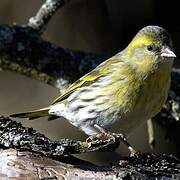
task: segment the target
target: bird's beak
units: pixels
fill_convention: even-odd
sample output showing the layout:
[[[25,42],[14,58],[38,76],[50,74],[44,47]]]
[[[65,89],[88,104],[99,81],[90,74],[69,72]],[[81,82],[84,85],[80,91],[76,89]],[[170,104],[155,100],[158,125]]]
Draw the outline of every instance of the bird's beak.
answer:
[[[160,56],[162,57],[175,58],[176,58],[176,56],[174,52],[167,47],[166,47],[162,49]]]

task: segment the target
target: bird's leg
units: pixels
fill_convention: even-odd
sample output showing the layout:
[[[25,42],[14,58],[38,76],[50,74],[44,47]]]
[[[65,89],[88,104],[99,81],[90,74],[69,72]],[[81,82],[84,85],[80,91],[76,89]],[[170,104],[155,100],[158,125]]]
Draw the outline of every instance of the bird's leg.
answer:
[[[88,139],[92,141],[94,139],[102,138],[103,139],[104,137],[108,138],[112,138],[115,143],[116,139],[115,137],[120,138],[121,141],[126,145],[130,152],[130,156],[133,156],[138,153],[137,152],[132,146],[132,145],[129,144],[126,138],[123,134],[118,134],[109,132],[109,131],[102,127],[96,124],[93,126],[101,133],[94,136],[90,136]]]
[[[100,133],[102,138],[107,138],[105,139],[110,138],[114,139],[113,140],[114,143],[116,141],[115,136],[113,136],[111,132],[110,132],[106,129],[102,127],[97,124],[94,125],[94,126]]]

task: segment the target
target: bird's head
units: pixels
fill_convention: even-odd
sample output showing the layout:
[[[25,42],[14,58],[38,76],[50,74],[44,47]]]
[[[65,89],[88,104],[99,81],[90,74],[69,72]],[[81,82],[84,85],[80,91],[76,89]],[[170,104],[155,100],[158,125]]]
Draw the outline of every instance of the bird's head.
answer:
[[[174,52],[173,51],[172,45],[172,41],[167,31],[164,29],[160,27],[156,26],[147,26],[140,30],[130,43],[125,50],[126,53],[128,57],[127,59],[131,59],[129,60],[134,62],[132,63],[136,65],[139,67],[144,68],[155,67],[159,67],[164,64],[169,66],[173,64],[173,60],[176,56]]]

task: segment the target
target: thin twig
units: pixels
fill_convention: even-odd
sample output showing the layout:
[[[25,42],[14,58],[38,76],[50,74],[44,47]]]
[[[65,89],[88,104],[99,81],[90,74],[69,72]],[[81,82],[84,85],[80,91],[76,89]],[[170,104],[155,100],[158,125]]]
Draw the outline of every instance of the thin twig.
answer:
[[[57,10],[69,1],[71,0],[46,0],[44,4],[41,7],[35,16],[29,19],[28,26],[31,27],[36,30],[40,33],[44,33],[43,32],[46,28],[47,25],[49,21],[52,17],[57,11]]]

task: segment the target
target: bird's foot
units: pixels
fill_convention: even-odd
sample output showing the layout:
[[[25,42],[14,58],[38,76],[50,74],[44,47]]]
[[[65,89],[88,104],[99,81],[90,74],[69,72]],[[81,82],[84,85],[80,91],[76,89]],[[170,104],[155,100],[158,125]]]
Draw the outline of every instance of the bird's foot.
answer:
[[[86,143],[88,143],[88,147],[90,148],[94,147],[98,147],[98,150],[101,151],[114,151],[117,147],[118,149],[118,147],[120,143],[118,139],[117,139],[113,136],[110,134],[101,133],[97,134],[93,136],[91,136],[86,139]]]
[[[107,140],[111,138],[115,143],[115,139],[113,135],[111,134],[113,133],[111,133],[102,127],[96,124],[95,123],[94,128],[98,131],[96,132],[100,132],[96,134],[88,137],[86,140],[86,142],[90,142],[98,140]]]
[[[107,140],[111,140],[112,145],[113,144],[118,141],[116,140],[118,139],[126,145],[130,152],[130,156],[132,157],[134,156],[138,156],[139,152],[135,150],[131,144],[129,144],[126,138],[123,134],[119,133],[112,133],[108,131],[102,127],[96,124],[94,126],[97,130],[97,131],[101,133],[99,133],[95,135],[91,136],[86,139],[86,142],[90,143],[97,140],[101,140],[105,141]]]
[[[99,135],[100,134],[96,134],[96,135],[89,136],[86,140],[87,143],[91,143],[92,141],[96,141],[98,139]]]

